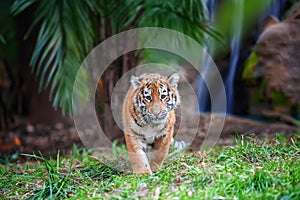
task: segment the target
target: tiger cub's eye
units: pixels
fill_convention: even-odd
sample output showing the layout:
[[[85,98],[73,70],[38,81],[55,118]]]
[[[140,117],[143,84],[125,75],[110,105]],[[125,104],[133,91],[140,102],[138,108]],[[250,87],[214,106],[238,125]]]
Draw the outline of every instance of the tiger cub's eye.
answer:
[[[151,96],[147,96],[145,97],[149,102],[151,100]]]
[[[166,97],[166,95],[161,95],[161,99],[165,99]]]

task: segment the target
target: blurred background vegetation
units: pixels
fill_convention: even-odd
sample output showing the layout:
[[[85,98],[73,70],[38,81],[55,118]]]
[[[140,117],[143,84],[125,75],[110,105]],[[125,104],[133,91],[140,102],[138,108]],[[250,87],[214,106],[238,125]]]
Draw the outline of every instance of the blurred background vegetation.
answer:
[[[232,0],[224,1],[216,1],[217,8],[213,21],[210,15],[211,11],[208,6],[209,1],[193,0],[178,1],[174,0],[117,0],[113,1],[103,0],[78,1],[64,0],[8,0],[0,2],[0,133],[4,137],[20,123],[45,123],[70,122],[69,118],[60,114],[71,115],[71,105],[73,85],[77,71],[81,63],[87,55],[96,45],[119,32],[139,27],[147,27],[151,26],[169,28],[186,34],[208,48],[213,47],[213,55],[219,60],[228,59],[230,51],[231,39],[236,29],[232,29],[232,24],[236,22],[236,1]],[[123,56],[114,62],[113,66],[106,71],[103,77],[99,77],[99,87],[96,96],[98,103],[99,117],[106,129],[113,133],[110,137],[114,139],[119,134],[113,122],[112,116],[109,111],[110,105],[111,88],[125,72],[136,66],[139,60],[146,59],[152,60],[156,57],[165,54],[133,52]],[[246,39],[257,27],[260,15],[268,9],[273,1],[269,0],[254,0],[248,1],[244,0],[238,9],[242,9],[243,15],[241,23],[243,24],[240,39]],[[284,10],[290,7],[298,1],[286,1]],[[252,38],[252,46],[254,42]]]

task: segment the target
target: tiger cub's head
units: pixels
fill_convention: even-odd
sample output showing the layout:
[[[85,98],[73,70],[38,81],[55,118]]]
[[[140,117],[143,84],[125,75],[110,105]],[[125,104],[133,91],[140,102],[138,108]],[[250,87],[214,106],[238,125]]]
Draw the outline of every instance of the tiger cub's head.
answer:
[[[135,95],[133,100],[134,106],[138,112],[140,112],[147,123],[153,122],[154,123],[162,121],[168,116],[168,112],[176,108],[180,103],[180,97],[178,92],[177,85],[180,77],[178,73],[174,73],[167,77],[157,74],[143,74],[138,77],[132,76],[130,81],[132,86],[135,91]]]

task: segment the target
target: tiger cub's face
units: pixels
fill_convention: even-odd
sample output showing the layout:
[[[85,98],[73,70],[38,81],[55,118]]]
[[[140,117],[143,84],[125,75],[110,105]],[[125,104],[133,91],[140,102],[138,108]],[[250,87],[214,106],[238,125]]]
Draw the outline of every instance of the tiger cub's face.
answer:
[[[132,76],[130,81],[135,92],[134,101],[134,106],[141,114],[144,119],[147,123],[158,123],[164,120],[167,116],[169,112],[177,107],[180,103],[180,97],[178,93],[177,86],[179,80],[179,76],[176,72],[168,77],[163,76],[158,74],[143,74],[138,77]]]

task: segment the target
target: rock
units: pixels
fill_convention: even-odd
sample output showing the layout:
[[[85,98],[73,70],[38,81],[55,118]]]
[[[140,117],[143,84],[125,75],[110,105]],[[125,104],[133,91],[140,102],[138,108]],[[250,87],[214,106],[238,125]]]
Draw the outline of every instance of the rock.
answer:
[[[258,39],[254,49],[257,57],[257,62],[254,68],[254,75],[257,78],[263,78],[266,84],[266,94],[269,99],[273,98],[273,91],[282,93],[292,105],[300,105],[300,89],[299,85],[300,79],[300,3],[297,3],[287,16],[286,20],[280,22],[277,18],[270,16],[265,19],[263,25],[262,32]]]

